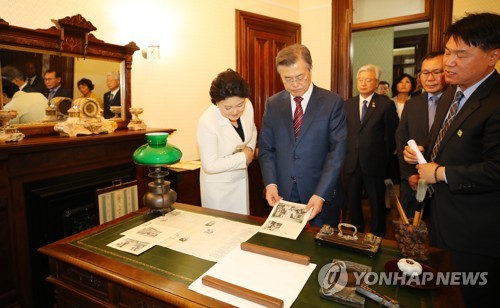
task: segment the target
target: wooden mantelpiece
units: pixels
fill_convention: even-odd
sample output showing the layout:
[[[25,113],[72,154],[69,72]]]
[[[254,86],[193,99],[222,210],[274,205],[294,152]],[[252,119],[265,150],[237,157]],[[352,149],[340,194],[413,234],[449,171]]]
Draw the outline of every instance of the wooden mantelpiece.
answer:
[[[0,281],[0,307],[13,306],[30,307],[34,306],[31,285],[32,281],[29,242],[26,191],[26,184],[48,180],[52,180],[84,172],[94,171],[98,173],[102,169],[126,166],[133,169],[132,154],[135,149],[146,142],[145,133],[153,131],[163,131],[171,133],[176,129],[154,129],[146,131],[138,131],[118,130],[111,134],[80,136],[76,138],[67,138],[56,136],[29,137],[17,143],[6,143],[0,144],[0,271],[3,277]],[[143,193],[148,180],[138,177],[139,195]]]

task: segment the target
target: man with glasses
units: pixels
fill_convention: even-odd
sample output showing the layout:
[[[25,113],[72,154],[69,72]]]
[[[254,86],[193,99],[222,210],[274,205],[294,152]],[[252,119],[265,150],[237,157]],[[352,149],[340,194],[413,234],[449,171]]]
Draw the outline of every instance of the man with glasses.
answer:
[[[390,160],[395,150],[395,132],[399,121],[394,102],[386,96],[375,93],[381,76],[381,68],[370,63],[361,67],[357,73],[357,89],[360,94],[346,101],[345,108],[348,129],[347,150],[344,168],[346,179],[347,202],[351,223],[357,227],[360,232],[366,232],[361,201],[364,189],[369,201],[371,214],[370,232],[379,236],[383,236],[386,230],[385,217],[385,186],[384,181],[388,174]]]
[[[282,199],[307,205],[306,210],[312,209],[310,218],[312,225],[320,227],[324,224],[338,225],[339,219],[339,209],[342,204],[343,194],[340,184],[340,173],[345,157],[346,125],[342,98],[334,93],[318,87],[312,83],[312,60],[310,52],[305,45],[292,45],[281,50],[276,57],[276,67],[286,89],[272,96],[267,100],[258,145],[259,160],[266,191],[266,199],[272,207]]]
[[[450,86],[441,96],[425,153],[428,163],[416,165],[419,175],[429,183],[433,184],[434,193],[429,202],[430,218],[430,237],[432,245],[446,250],[451,253],[454,272],[462,273],[460,284],[466,307],[489,307],[498,302],[498,293],[500,289],[500,244],[499,229],[500,205],[500,75],[495,68],[500,58],[500,14],[486,13],[469,14],[457,21],[448,28],[443,63],[445,79]],[[404,151],[405,161],[415,164],[418,162],[414,151],[407,146]],[[465,276],[480,275],[484,276],[481,281],[467,281]]]
[[[433,123],[438,102],[446,86],[443,71],[443,51],[430,53],[424,57],[421,68],[420,81],[425,92],[410,99],[405,106],[396,134],[396,140],[401,176],[401,183],[400,190],[401,202],[408,217],[413,217],[415,212],[415,195],[418,184],[419,176],[415,166],[404,161],[403,152],[408,140],[413,139],[416,143],[427,147],[427,143],[430,129]]]
[[[55,97],[65,97],[72,98],[71,91],[61,86],[61,77],[62,79],[61,73],[52,69],[50,69],[45,72],[44,77],[44,81],[47,89],[44,94],[48,99],[49,101]]]

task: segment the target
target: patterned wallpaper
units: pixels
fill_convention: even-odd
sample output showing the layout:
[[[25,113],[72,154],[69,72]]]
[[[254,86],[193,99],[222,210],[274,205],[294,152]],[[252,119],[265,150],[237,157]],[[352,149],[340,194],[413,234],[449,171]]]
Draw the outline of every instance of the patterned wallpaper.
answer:
[[[382,69],[382,73],[381,80],[387,81],[392,85],[393,46],[394,36],[393,27],[388,27],[380,29],[361,31],[353,33],[353,96],[358,94],[356,87],[356,73],[360,67],[366,64],[374,64],[379,65]]]

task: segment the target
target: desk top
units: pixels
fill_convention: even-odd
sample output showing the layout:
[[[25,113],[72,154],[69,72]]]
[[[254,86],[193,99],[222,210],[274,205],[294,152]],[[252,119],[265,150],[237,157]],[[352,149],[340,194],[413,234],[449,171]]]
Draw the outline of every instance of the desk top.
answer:
[[[100,275],[106,278],[145,293],[155,298],[170,302],[173,295],[184,298],[189,302],[205,305],[220,305],[221,303],[187,289],[189,285],[211,267],[214,263],[162,247],[156,246],[138,256],[133,255],[105,246],[111,242],[121,237],[120,233],[154,218],[142,210],[73,236],[40,248],[40,252],[58,260],[71,264]],[[313,240],[318,229],[314,228],[306,228],[296,240],[289,239],[258,233],[248,241],[252,243],[300,254],[308,255],[317,266],[293,305],[295,307],[310,306],[313,302],[315,307],[333,307],[336,303],[319,298],[318,272],[326,263],[331,263],[332,259],[347,260],[371,266],[373,272],[383,272],[385,263],[390,260],[401,258],[396,242],[384,240],[378,254],[373,258],[341,249],[319,245]],[[435,290],[419,290],[403,286],[372,285],[372,288],[399,301],[406,307],[461,306],[458,286],[441,286]],[[175,208],[260,225],[265,219],[207,209],[184,204],[176,203]],[[449,271],[450,261],[448,254],[441,250],[431,249],[432,267],[439,271]],[[378,307],[376,303],[367,299],[365,307]]]

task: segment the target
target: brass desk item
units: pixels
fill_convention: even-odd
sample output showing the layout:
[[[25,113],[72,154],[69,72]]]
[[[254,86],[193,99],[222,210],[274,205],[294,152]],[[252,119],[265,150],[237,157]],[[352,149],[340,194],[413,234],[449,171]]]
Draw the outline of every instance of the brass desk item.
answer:
[[[358,233],[357,228],[353,225],[345,223],[340,223],[337,228],[332,227],[329,225],[325,224],[317,234],[314,240],[319,244],[336,247],[345,248],[352,251],[367,255],[371,257],[375,256],[379,249],[381,242],[381,237],[368,233]]]

